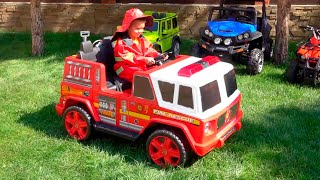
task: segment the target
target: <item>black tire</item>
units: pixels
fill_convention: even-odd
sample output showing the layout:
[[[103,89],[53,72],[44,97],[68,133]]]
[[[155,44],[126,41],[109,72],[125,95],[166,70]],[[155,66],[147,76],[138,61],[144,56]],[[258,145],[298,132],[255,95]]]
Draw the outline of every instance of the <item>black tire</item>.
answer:
[[[237,62],[238,63],[242,61],[240,61],[241,59],[241,53],[235,53],[237,54],[232,54],[231,58],[232,56],[232,60],[233,62]]]
[[[180,45],[179,41],[175,40],[174,40],[172,44],[171,52],[173,53],[170,53],[170,59],[175,59],[180,53]]]
[[[169,130],[163,129],[161,130],[157,130],[152,133],[148,138],[146,142],[146,150],[150,159],[157,165],[162,168],[169,166],[170,166],[174,167],[181,166],[187,165],[186,164],[189,159],[189,155],[187,150],[188,146],[188,142],[179,136],[178,134],[171,131]],[[165,143],[169,143],[166,145],[170,145],[170,152],[169,152],[167,147],[165,147]],[[173,154],[179,157],[173,157],[172,154]]]
[[[290,64],[286,71],[286,77],[288,82],[293,84],[296,83],[302,83],[303,79],[303,74],[302,70],[299,66],[299,63],[296,61],[290,61]]]
[[[319,72],[315,71],[313,77],[313,86],[316,87],[319,83],[320,77],[319,76]]]
[[[193,45],[191,51],[191,55],[193,56],[202,58],[206,56],[205,50],[206,52],[206,50],[199,46],[198,42],[197,44]]]
[[[266,61],[271,59],[272,57],[273,59],[273,39],[269,38],[266,44],[266,45],[264,53],[264,58]]]
[[[153,47],[157,52],[162,53],[162,50],[160,45],[159,44],[155,44]]]
[[[250,56],[248,63],[247,69],[249,74],[254,75],[261,73],[261,72],[263,68],[264,60],[264,56],[263,51],[257,48],[256,48],[251,51]]]
[[[83,141],[89,139],[92,129],[91,121],[91,117],[88,112],[83,109],[83,108],[76,106],[71,106],[66,109],[66,110],[63,115],[64,122],[65,128],[68,134],[79,141]]]

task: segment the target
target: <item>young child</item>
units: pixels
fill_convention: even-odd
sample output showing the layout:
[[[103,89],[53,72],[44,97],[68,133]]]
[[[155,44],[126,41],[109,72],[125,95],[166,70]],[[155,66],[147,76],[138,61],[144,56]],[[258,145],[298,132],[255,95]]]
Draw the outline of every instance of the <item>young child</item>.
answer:
[[[133,76],[134,72],[143,70],[142,71],[147,69],[147,65],[151,65],[155,63],[154,58],[160,54],[156,50],[152,48],[152,43],[150,42],[142,36],[145,27],[151,27],[153,24],[153,20],[152,16],[144,15],[142,11],[136,8],[127,10],[124,17],[122,22],[122,26],[117,29],[115,34],[112,40],[117,40],[114,49],[114,54],[116,62],[114,66],[114,69],[120,78],[124,79],[130,82],[134,81],[133,80]]]

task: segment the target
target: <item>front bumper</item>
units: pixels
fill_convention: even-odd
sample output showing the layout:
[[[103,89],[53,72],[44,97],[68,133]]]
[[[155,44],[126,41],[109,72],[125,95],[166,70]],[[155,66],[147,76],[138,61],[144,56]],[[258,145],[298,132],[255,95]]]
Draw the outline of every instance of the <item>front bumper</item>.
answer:
[[[62,116],[65,106],[64,101],[60,96],[59,104],[58,102],[55,107],[56,111],[59,116]]]
[[[233,54],[240,53],[244,51],[247,51],[249,47],[249,44],[246,44],[238,46],[223,46],[219,45],[211,44],[201,39],[200,38],[199,46],[200,46],[210,52],[213,53],[216,51],[228,52],[229,54]]]
[[[226,127],[225,127],[210,141],[203,144],[198,143],[194,144],[194,149],[196,154],[200,156],[203,156],[214,149],[215,148],[220,148],[225,145],[224,144],[225,140],[226,140],[235,132],[241,129],[242,125],[242,124],[241,120],[243,116],[243,112],[241,109],[237,114]]]
[[[63,112],[63,108],[64,110],[63,106],[59,105],[61,104],[56,104],[55,108],[58,115],[61,116],[62,116]]]

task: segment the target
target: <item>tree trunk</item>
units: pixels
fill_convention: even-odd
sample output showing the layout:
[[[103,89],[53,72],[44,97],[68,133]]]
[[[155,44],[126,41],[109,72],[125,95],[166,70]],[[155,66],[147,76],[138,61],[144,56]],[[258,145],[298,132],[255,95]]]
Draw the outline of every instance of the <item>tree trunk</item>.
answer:
[[[278,64],[284,64],[286,61],[288,57],[288,40],[289,32],[288,25],[290,18],[291,0],[278,0],[277,5],[277,15],[276,34],[276,40],[274,52],[275,52],[275,62]]]
[[[31,0],[31,26],[32,44],[32,53],[33,55],[37,55],[39,56],[43,54],[44,50],[44,46],[43,29],[43,24],[41,14],[41,0]]]

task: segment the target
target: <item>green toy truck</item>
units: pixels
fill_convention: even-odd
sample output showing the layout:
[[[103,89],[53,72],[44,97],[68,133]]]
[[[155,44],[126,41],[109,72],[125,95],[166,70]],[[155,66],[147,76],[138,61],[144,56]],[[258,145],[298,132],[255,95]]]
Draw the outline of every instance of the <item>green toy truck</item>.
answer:
[[[149,11],[145,11],[144,14],[148,15],[152,15],[154,19],[154,22],[152,27],[145,28],[145,30],[143,34],[149,41],[153,43],[154,47],[157,51],[162,53],[167,52],[168,52],[171,59],[175,59],[180,53],[180,44],[181,42],[180,37],[180,33],[177,19],[177,15],[174,13],[157,12]]]

